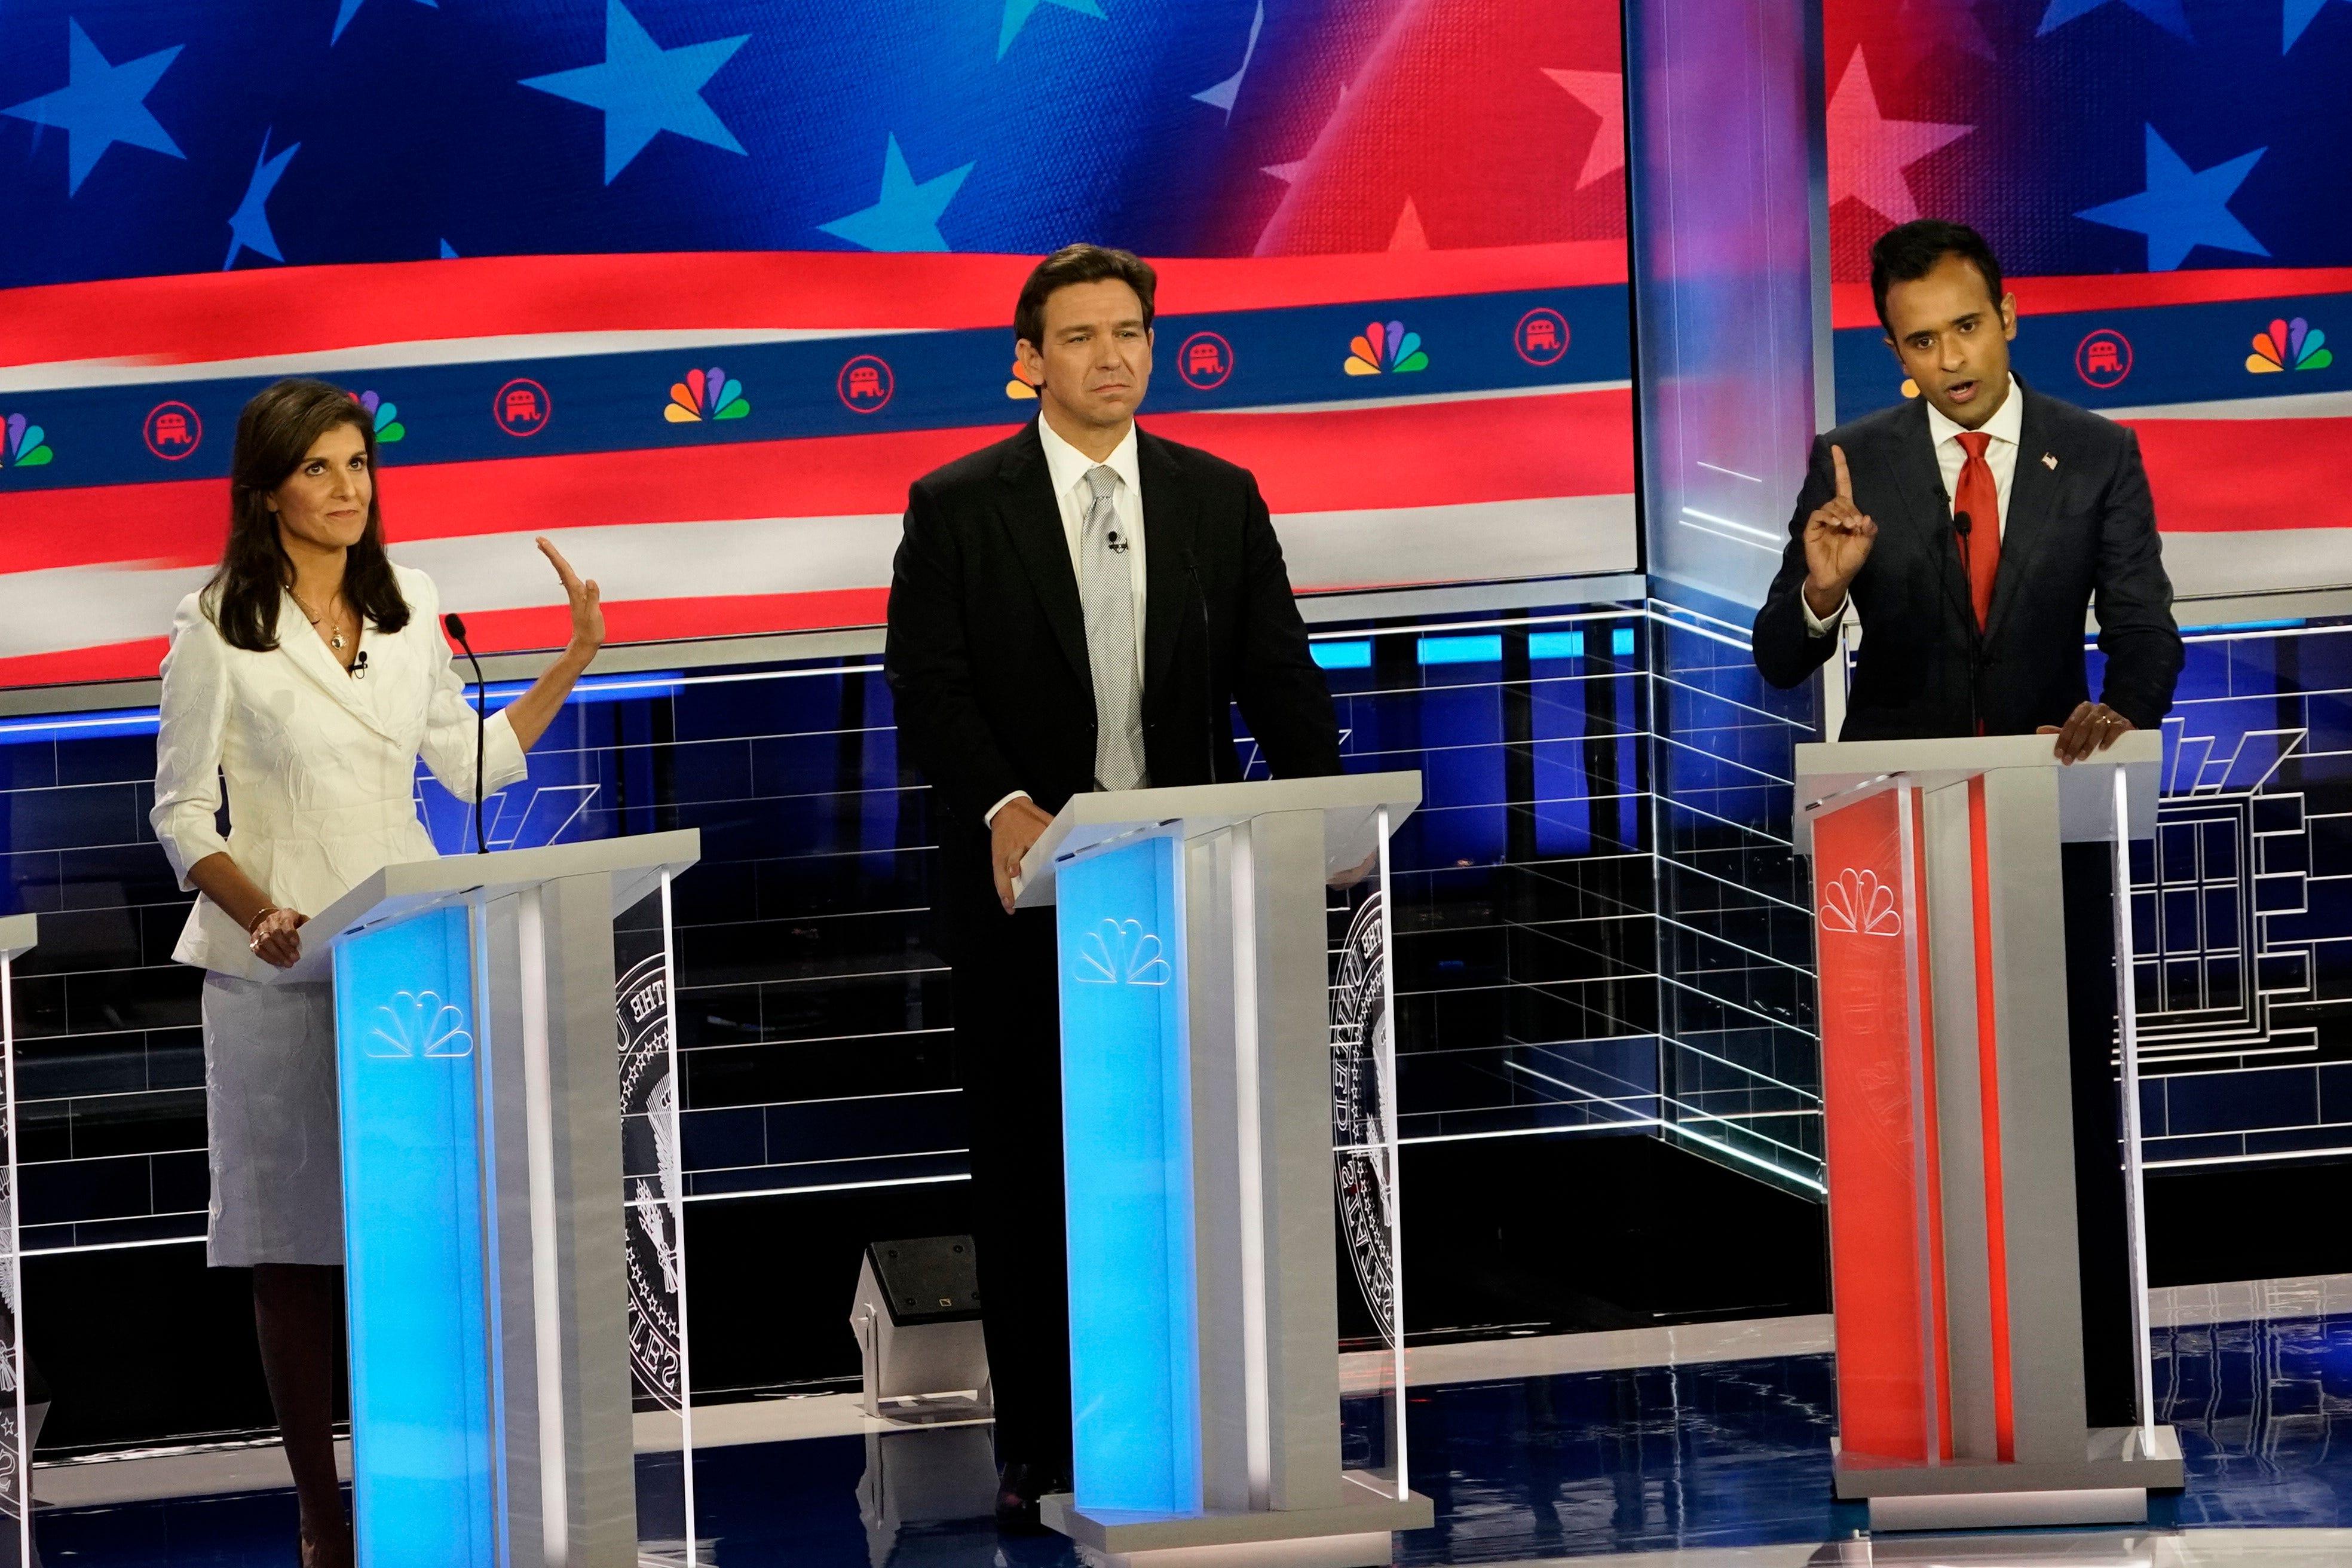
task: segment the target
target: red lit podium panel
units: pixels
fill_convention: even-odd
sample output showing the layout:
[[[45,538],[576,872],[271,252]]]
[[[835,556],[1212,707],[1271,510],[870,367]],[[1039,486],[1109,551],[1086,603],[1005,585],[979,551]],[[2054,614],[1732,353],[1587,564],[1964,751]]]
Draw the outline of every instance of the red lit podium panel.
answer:
[[[2128,1005],[2119,1010],[2140,1426],[2093,1429],[2086,1425],[2076,1232],[2060,843],[2153,836],[2162,737],[2141,731],[2087,763],[2061,766],[2047,735],[1847,742],[1797,747],[1797,848],[1813,858],[1840,1435],[1834,1479],[1838,1497],[1868,1500],[1876,1529],[2141,1521],[2148,1490],[2182,1485],[2182,1462],[2173,1430],[2150,1424],[2134,1030]],[[2129,921],[2117,921],[2118,973],[2129,975]]]

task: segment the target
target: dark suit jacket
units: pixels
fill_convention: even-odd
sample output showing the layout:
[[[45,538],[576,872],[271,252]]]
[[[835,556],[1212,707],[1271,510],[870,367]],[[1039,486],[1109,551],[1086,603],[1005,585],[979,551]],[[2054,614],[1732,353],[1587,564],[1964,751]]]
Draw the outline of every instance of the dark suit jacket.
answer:
[[[931,784],[953,874],[969,874],[957,847],[985,841],[984,812],[1011,791],[1024,790],[1048,814],[1093,784],[1095,715],[1081,601],[1044,450],[1034,422],[1018,434],[930,473],[912,485],[889,600],[886,668],[901,737]],[[1243,776],[1226,713],[1237,700],[1267,763],[1281,777],[1341,773],[1334,710],[1297,608],[1268,511],[1248,470],[1139,429],[1137,437],[1146,557],[1143,717],[1150,782],[1157,787],[1236,780]]]
[[[1807,574],[1802,541],[1806,517],[1835,493],[1831,445],[1843,447],[1858,507],[1877,524],[1877,540],[1850,591],[1864,628],[1841,739],[1916,738],[1971,734],[1975,715],[1987,733],[2021,733],[2063,721],[2087,695],[2083,638],[2086,609],[2095,603],[2105,668],[2101,700],[2141,728],[2157,727],[2169,709],[2183,656],[2137,436],[2106,418],[2033,392],[2019,382],[2023,405],[2020,447],[1980,661],[1964,569],[1921,398],[1869,415],[1816,438],[1780,569],[1753,626],[1754,661],[1768,680],[1782,689],[1798,684],[1834,651],[1835,636],[1809,636],[1801,595]]]

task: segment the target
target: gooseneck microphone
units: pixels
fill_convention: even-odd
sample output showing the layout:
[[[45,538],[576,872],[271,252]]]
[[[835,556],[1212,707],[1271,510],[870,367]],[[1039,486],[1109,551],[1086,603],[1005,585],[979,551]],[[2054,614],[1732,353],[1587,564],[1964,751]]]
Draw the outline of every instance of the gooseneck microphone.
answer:
[[[456,612],[449,612],[443,616],[443,626],[465,653],[474,669],[477,720],[477,744],[473,809],[478,853],[487,854],[486,832],[483,816],[484,761],[486,729],[486,684],[478,659],[467,641],[463,621]]]

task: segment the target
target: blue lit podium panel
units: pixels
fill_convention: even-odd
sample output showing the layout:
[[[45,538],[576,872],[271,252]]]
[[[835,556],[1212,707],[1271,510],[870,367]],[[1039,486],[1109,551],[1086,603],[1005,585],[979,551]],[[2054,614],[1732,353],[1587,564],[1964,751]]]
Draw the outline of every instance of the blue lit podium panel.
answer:
[[[574,1568],[634,1568],[640,1557],[633,1447],[621,1110],[616,1086],[614,920],[699,858],[698,834],[686,831],[400,864],[380,870],[308,925],[303,960],[278,979],[334,982],[343,1171],[356,1528],[362,1568],[499,1568],[530,1562]]]
[[[0,1156],[5,1156],[5,1192],[0,1192],[0,1566],[14,1568],[37,1562],[33,1550],[29,1480],[35,1440],[47,1408],[46,1394],[33,1386],[23,1332],[22,1288],[17,1215],[18,1171],[13,973],[15,960],[37,944],[37,916],[29,913],[0,918]]]
[[[1337,1149],[1326,882],[1368,867],[1385,894],[1387,837],[1421,800],[1416,772],[1080,795],[1066,805],[1025,858],[1017,901],[1057,907],[1075,1440],[1074,1491],[1044,1500],[1045,1521],[1113,1568],[1264,1552],[1267,1560],[1337,1565],[1391,1562],[1392,1531],[1428,1526],[1433,1510],[1406,1482],[1399,1324],[1383,1324],[1393,1363],[1381,1391],[1386,1430],[1372,1468],[1343,1468],[1337,1298],[1339,1171],[1371,1161],[1394,1174],[1393,1095],[1380,1095],[1360,1148]],[[1393,1246],[1393,1185],[1381,1210]]]

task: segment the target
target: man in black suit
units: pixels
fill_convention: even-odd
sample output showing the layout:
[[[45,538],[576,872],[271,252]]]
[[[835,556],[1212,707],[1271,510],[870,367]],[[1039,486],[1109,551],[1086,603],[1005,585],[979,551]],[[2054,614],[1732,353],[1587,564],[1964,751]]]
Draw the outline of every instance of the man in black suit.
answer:
[[[941,854],[940,914],[956,974],[956,1037],[970,1118],[984,1323],[996,1397],[1001,1524],[1034,1529],[1038,1496],[1068,1485],[1071,1423],[1055,912],[1013,910],[1011,884],[1024,854],[1071,795],[1090,789],[1201,784],[1242,777],[1227,713],[1237,700],[1263,755],[1277,776],[1336,775],[1341,769],[1333,705],[1309,649],[1266,507],[1247,470],[1137,429],[1133,418],[1150,378],[1155,273],[1126,251],[1072,245],[1040,263],[1023,288],[1015,310],[1016,353],[1040,400],[1040,417],[1014,436],[942,468],[912,485],[889,602],[886,668],[902,737],[929,781]]]
[[[1967,226],[1926,219],[1892,229],[1873,246],[1873,291],[1888,342],[1921,395],[1817,437],[1781,566],[1752,629],[1757,667],[1776,687],[1793,687],[1832,656],[1849,601],[1864,625],[1841,740],[2043,732],[2068,764],[2087,758],[2129,730],[2159,725],[2184,660],[2137,436],[2127,428],[2028,388],[2010,373],[2008,344],[2017,331],[2016,304],[1984,239]],[[2116,998],[2109,847],[2095,843],[2063,846],[2070,1041],[2088,1419],[2095,1427],[2137,1420],[2116,1086],[2111,1066]],[[2095,606],[2105,668],[2099,700],[2089,697],[2083,642],[2086,611]]]

